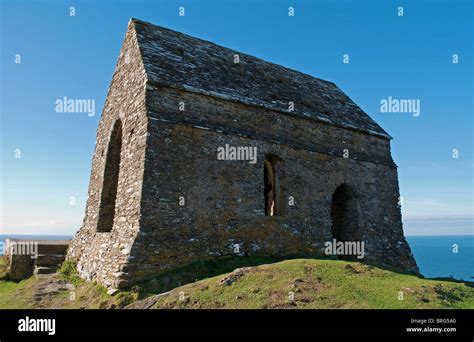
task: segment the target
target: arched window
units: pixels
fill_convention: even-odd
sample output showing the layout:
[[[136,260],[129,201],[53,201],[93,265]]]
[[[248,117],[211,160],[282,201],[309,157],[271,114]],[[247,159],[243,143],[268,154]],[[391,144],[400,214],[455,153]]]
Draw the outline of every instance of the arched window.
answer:
[[[332,196],[331,214],[332,224],[332,236],[338,241],[347,241],[351,242],[360,241],[361,237],[360,235],[358,206],[357,199],[352,189],[347,184],[341,184],[335,191]],[[341,259],[354,260],[356,256],[340,256]]]
[[[122,142],[122,124],[121,120],[117,120],[114,125],[109,141],[105,165],[104,175],[98,221],[97,227],[97,231],[102,232],[109,232],[112,230],[115,213],[115,208],[119,175],[121,154]]]

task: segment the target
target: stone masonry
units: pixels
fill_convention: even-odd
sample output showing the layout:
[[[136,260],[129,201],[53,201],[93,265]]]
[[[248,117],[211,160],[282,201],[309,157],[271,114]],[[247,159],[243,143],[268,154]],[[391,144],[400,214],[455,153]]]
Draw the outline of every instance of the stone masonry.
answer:
[[[77,260],[78,274],[112,288],[122,288],[196,261],[228,255],[268,255],[323,254],[326,241],[363,241],[365,245],[365,261],[418,274],[418,269],[403,234],[399,201],[397,169],[390,152],[390,136],[333,83],[292,70],[195,38],[132,18],[129,25],[98,127],[85,218],[68,252],[68,259]],[[218,150],[226,146],[256,148],[256,162],[218,159]]]

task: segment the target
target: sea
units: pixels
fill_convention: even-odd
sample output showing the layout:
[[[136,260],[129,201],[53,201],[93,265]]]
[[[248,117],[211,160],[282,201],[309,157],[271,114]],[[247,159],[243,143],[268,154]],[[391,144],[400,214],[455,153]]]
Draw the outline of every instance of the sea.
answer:
[[[419,267],[421,274],[427,278],[444,278],[451,277],[459,280],[474,281],[474,235],[453,235],[451,236],[407,236],[406,238],[411,248],[412,252]],[[12,235],[0,234],[0,242],[8,238],[41,239],[49,239],[56,240],[71,239],[73,236],[45,235]],[[2,248],[0,248],[0,254],[4,254]]]
[[[452,277],[459,280],[474,281],[474,235],[453,235],[451,236],[407,236],[406,238],[411,248],[412,252],[419,267],[421,274],[427,278],[446,277]]]

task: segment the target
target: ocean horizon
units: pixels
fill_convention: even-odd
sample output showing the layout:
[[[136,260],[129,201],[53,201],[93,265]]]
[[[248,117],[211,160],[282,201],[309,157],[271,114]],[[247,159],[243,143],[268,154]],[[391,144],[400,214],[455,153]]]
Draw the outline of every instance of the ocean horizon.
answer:
[[[446,278],[450,277],[459,280],[474,281],[474,235],[413,235],[406,237],[419,268],[422,275],[427,278]],[[0,234],[0,243],[9,238],[38,239],[55,240],[72,239],[74,235],[34,235],[12,234]],[[0,256],[4,251],[0,250]]]

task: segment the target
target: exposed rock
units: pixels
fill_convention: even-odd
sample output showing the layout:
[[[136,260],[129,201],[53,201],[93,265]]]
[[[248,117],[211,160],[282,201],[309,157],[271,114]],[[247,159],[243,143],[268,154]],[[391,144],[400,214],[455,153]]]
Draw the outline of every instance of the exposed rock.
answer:
[[[247,273],[253,269],[253,267],[246,267],[242,268],[239,268],[230,273],[220,280],[220,284],[226,285],[229,286],[231,285],[246,274]]]
[[[115,295],[113,294],[117,293],[118,289],[113,288],[109,288],[107,291],[108,294],[111,295]]]
[[[55,276],[49,275],[43,275],[40,279],[39,284],[35,287],[35,291],[32,298],[36,301],[37,308],[43,308],[43,303],[49,303],[51,299],[56,296],[59,292],[66,291],[72,291],[75,289],[74,285],[62,280],[57,279]],[[46,304],[46,309],[49,306]]]
[[[362,271],[356,268],[352,265],[351,264],[347,264],[344,268],[352,273],[357,274],[362,273]]]

